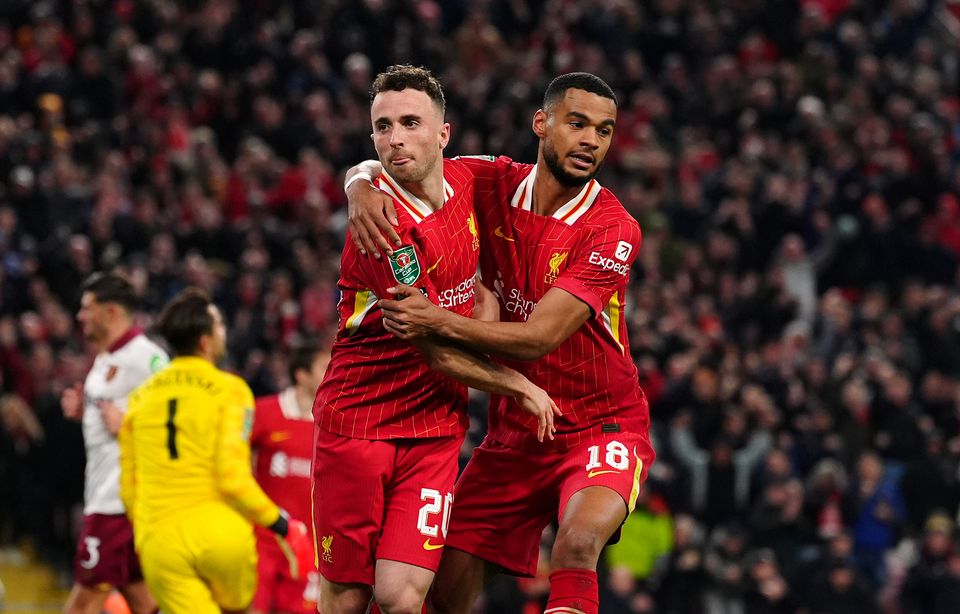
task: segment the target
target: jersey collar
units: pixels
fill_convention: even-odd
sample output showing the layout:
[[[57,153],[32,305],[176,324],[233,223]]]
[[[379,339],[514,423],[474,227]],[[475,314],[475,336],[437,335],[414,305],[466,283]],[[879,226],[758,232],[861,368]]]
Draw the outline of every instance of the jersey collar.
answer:
[[[578,194],[552,214],[552,217],[569,225],[573,224],[585,214],[595,202],[602,188],[597,179],[591,179],[581,190]],[[511,201],[511,206],[528,211],[532,211],[533,189],[539,165],[534,165],[527,176],[521,181],[514,194]]]
[[[107,353],[113,353],[119,350],[126,345],[136,337],[142,333],[142,330],[136,326],[132,326],[123,333],[124,334],[106,349]]]
[[[434,212],[426,203],[405,189],[385,171],[382,172],[377,182],[379,188],[397,201],[410,215],[417,224]],[[456,193],[444,177],[443,183],[444,195],[444,204]]]
[[[282,415],[289,420],[313,420],[312,414],[308,413],[306,417],[302,414],[297,400],[295,388],[292,386],[282,390],[278,396],[278,400]]]

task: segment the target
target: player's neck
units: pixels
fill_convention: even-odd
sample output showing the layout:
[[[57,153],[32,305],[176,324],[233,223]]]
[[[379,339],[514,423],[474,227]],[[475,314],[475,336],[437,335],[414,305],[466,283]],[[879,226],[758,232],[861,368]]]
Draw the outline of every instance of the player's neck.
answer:
[[[309,390],[299,386],[295,386],[294,391],[299,413],[303,417],[307,417],[311,414],[316,394]]]
[[[579,193],[583,189],[583,185],[570,187],[560,183],[547,167],[541,158],[537,166],[537,172],[534,182],[531,211],[539,215],[551,216]]]
[[[444,181],[442,171],[442,167],[438,167],[438,172],[432,172],[422,180],[418,182],[408,182],[410,183],[399,182],[403,188],[421,200],[434,211],[438,210],[442,207],[444,200]]]

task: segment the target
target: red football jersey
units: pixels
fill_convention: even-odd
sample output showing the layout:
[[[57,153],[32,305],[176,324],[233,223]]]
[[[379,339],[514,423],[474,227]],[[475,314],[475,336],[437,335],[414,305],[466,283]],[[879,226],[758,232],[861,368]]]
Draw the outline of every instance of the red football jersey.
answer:
[[[332,351],[331,362],[317,396],[313,411],[319,427],[342,436],[367,439],[416,438],[456,435],[464,431],[468,423],[466,411],[466,387],[430,369],[414,346],[391,335],[383,326],[377,299],[391,297],[385,290],[401,282],[420,288],[432,302],[466,317],[471,317],[480,241],[473,209],[473,178],[465,164],[448,160],[444,161],[445,203],[435,212],[385,173],[378,179],[378,187],[394,198],[399,221],[398,233],[404,244],[389,258],[362,257],[348,236],[341,259],[339,329]]]
[[[293,388],[288,388],[279,394],[258,398],[256,402],[250,442],[256,456],[254,474],[256,480],[269,498],[286,511],[294,518],[306,523],[310,521],[310,484],[313,449],[313,425],[311,416],[302,417]],[[258,531],[269,536],[269,530],[258,527]]]
[[[649,407],[638,382],[638,374],[630,353],[624,315],[630,266],[637,257],[641,242],[641,229],[612,193],[593,180],[552,216],[537,215],[531,211],[536,166],[516,163],[506,157],[494,158],[459,158],[475,173],[475,206],[482,234],[481,269],[483,278],[500,300],[502,321],[525,322],[541,297],[552,287],[561,288],[586,303],[594,315],[555,350],[537,361],[502,361],[548,392],[564,413],[556,422],[558,436],[552,445],[563,448],[580,444],[602,425],[646,434],[649,428]],[[517,448],[543,449],[535,436],[535,419],[522,412],[513,399],[495,396],[491,402],[489,437]]]

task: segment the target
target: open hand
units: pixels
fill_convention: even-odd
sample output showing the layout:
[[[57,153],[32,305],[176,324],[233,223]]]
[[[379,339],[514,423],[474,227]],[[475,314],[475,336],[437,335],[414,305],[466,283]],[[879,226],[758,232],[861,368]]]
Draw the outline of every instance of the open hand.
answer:
[[[530,382],[522,392],[515,397],[524,411],[537,418],[537,433],[538,441],[542,442],[546,436],[553,441],[556,430],[554,423],[555,417],[562,416],[562,412],[545,391]]]
[[[366,181],[355,181],[346,192],[348,199],[348,220],[350,235],[354,243],[363,255],[371,254],[377,259],[381,259],[381,252],[391,256],[393,248],[401,246],[401,240],[394,227],[399,224],[393,199]]]

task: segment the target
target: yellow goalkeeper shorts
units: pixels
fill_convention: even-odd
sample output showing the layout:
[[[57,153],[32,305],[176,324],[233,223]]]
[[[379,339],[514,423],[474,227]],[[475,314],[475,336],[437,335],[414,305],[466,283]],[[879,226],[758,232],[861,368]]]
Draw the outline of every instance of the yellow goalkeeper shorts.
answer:
[[[153,529],[150,534],[141,537],[139,554],[144,577],[150,591],[164,614],[220,614],[222,610],[245,610],[251,602],[256,588],[256,575],[257,557],[254,534],[251,523],[225,505],[217,503],[202,506],[183,513]]]

